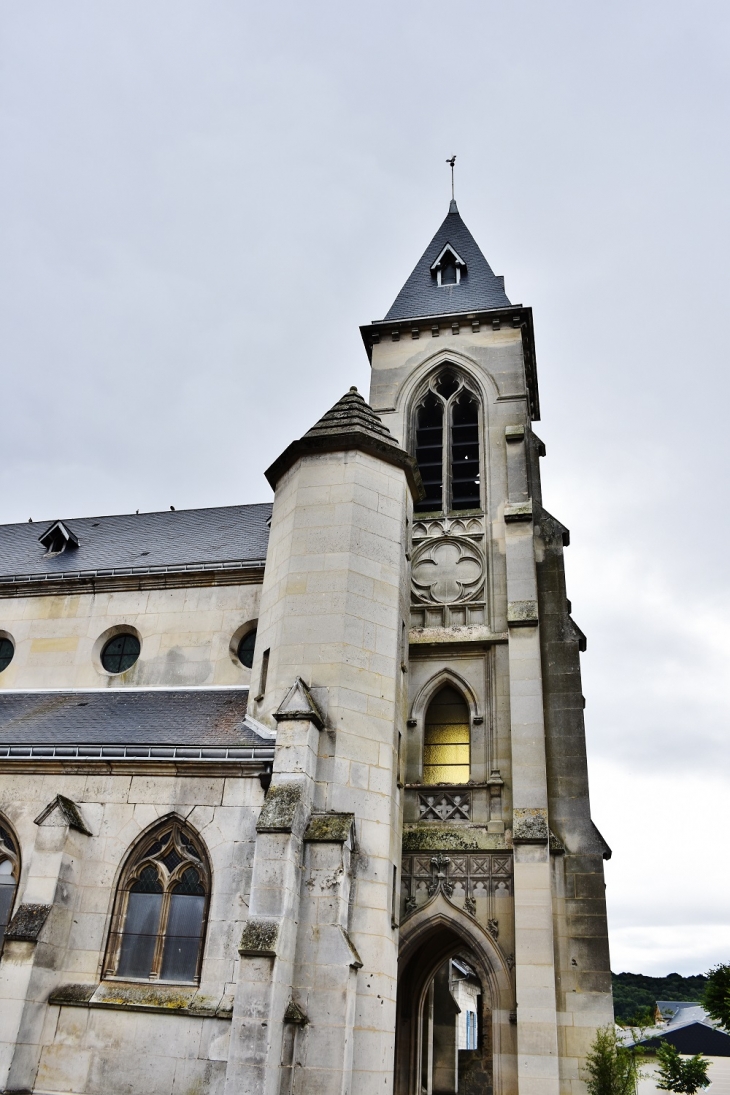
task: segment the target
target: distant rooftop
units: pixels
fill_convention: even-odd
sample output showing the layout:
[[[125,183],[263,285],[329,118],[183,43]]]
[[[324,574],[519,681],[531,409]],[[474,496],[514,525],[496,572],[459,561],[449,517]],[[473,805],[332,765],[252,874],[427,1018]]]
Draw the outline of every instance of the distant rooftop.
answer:
[[[428,246],[385,317],[387,321],[509,307],[511,303],[505,292],[503,277],[495,275],[460,215],[455,201],[452,201],[447,216]]]
[[[81,574],[139,571],[161,568],[212,566],[233,562],[251,564],[264,561],[268,542],[268,523],[272,508],[270,503],[247,505],[42,521],[0,525],[0,579],[22,576],[34,578]]]

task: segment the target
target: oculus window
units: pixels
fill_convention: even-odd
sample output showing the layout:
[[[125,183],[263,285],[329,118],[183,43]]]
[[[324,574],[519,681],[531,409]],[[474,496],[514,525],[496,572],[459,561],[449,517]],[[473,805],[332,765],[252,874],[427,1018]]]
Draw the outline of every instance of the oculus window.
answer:
[[[468,708],[462,696],[454,687],[447,685],[442,688],[431,701],[426,713],[424,733],[423,776],[422,782],[426,785],[451,784],[460,784],[468,782],[470,775],[470,721]]]
[[[239,660],[245,668],[251,669],[253,664],[254,653],[257,631],[254,629],[246,634],[240,641],[237,650],[237,655]]]
[[[417,404],[415,415],[415,454],[425,489],[425,498],[416,505],[416,512],[437,512],[481,509],[479,410],[478,397],[465,386],[459,374],[447,367],[432,380],[426,393]]]
[[[14,647],[12,641],[4,637],[0,637],[0,672],[6,669],[12,660],[14,655]]]
[[[118,674],[126,671],[138,660],[140,653],[140,643],[137,637],[130,633],[123,633],[115,636],[106,643],[101,654],[101,662],[104,669],[111,674]]]
[[[158,981],[193,982],[198,978],[207,918],[210,889],[210,873],[207,857],[198,838],[189,827],[175,820],[167,822],[147,836],[131,855],[121,879],[117,892],[104,976]]]
[[[19,857],[18,842],[6,821],[0,815],[0,951],[2,951],[5,930],[11,917],[18,884],[20,862]]]

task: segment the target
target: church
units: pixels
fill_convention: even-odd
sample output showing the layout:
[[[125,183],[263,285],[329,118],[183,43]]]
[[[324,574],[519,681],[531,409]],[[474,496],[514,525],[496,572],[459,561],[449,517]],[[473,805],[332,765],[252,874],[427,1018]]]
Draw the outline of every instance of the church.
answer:
[[[32,522],[0,526],[0,1092],[96,1095],[580,1095],[584,1060],[597,1028],[613,1021],[603,865],[611,852],[590,817],[580,656],[586,640],[571,616],[563,569],[570,531],[543,506],[539,465],[546,449],[532,427],[540,416],[532,311],[510,301],[452,201],[448,213],[383,320],[360,328],[372,375],[368,400],[353,387],[266,470],[274,503]]]

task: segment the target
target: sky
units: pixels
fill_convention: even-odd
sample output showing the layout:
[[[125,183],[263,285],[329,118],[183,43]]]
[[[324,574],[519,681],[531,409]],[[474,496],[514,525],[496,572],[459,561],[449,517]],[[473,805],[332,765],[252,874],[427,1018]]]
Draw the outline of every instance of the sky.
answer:
[[[534,309],[542,418],[535,428],[548,447],[542,465],[545,506],[572,531],[565,564],[575,620],[588,636],[583,672],[594,819],[614,852],[606,873],[613,970],[696,973],[730,957],[730,877],[727,836],[730,627],[727,482],[730,463],[723,409],[728,403],[730,7],[721,2],[538,0],[339,2],[156,0],[0,0],[0,522],[268,501],[263,469],[304,431],[353,383],[367,394],[370,370],[357,327],[383,316],[449,208],[448,157],[455,153],[458,208],[511,298]]]

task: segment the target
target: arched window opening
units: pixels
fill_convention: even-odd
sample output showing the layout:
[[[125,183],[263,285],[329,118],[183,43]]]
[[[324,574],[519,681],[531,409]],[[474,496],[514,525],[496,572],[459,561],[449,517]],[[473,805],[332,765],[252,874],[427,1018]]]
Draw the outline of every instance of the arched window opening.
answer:
[[[5,930],[10,920],[16,895],[20,868],[20,864],[18,843],[4,819],[0,816],[0,953],[2,949]]]
[[[424,735],[423,784],[428,785],[467,783],[470,777],[470,722],[468,708],[461,694],[452,686],[446,684],[431,701],[426,713]]]
[[[452,488],[452,509],[457,510],[478,508],[480,504],[478,411],[476,400],[464,389],[451,406],[452,420],[451,470]]]
[[[198,978],[210,892],[210,874],[205,853],[196,836],[181,822],[172,819],[150,834],[131,855],[119,884],[109,944],[106,976],[136,979],[192,982]]]
[[[431,380],[428,391],[416,408],[415,435],[416,458],[425,488],[425,498],[416,505],[417,512],[458,511],[480,509],[482,504],[481,492],[479,424],[479,403],[477,397],[466,388],[460,376],[448,367]]]
[[[417,412],[416,457],[426,493],[425,499],[416,506],[420,510],[441,510],[443,506],[443,403],[431,392],[426,398]]]

